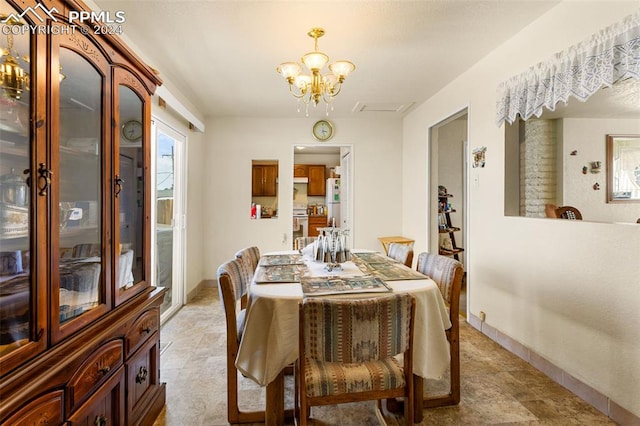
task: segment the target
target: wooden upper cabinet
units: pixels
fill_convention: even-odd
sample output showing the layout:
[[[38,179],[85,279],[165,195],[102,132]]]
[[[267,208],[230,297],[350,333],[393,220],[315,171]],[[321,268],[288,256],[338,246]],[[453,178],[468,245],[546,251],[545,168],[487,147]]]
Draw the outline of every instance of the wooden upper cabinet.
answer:
[[[51,212],[50,232],[52,248],[52,283],[51,327],[52,341],[59,342],[111,310],[112,300],[110,257],[107,252],[112,214],[112,191],[108,184],[111,174],[111,151],[110,102],[104,100],[103,93],[111,84],[111,75],[108,57],[100,53],[99,45],[92,38],[78,34],[66,34],[62,32],[51,37],[51,52],[53,67],[49,84],[52,96],[50,115],[50,148],[53,155],[48,168],[52,171],[51,183],[47,193],[54,208]],[[64,27],[65,23],[59,22],[55,26]]]
[[[274,164],[269,164],[265,165],[252,165],[252,196],[276,196],[277,194],[278,166]]]
[[[308,175],[309,179],[307,191],[307,195],[312,196],[325,196],[326,192],[326,182],[325,171],[326,169],[324,165],[308,165]]]
[[[294,177],[308,177],[308,166],[305,164],[295,164],[294,167]]]

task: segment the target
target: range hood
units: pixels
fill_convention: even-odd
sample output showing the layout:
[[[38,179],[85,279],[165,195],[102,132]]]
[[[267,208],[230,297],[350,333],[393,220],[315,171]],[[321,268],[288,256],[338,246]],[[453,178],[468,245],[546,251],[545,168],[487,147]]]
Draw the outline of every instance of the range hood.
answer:
[[[308,177],[294,177],[293,179],[293,183],[302,183],[307,184],[308,182]]]

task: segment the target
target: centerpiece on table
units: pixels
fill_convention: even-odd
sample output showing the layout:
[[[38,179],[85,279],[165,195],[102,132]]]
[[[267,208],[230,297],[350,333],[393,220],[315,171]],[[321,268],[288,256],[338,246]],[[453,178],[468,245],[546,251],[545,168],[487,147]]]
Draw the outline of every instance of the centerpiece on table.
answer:
[[[331,271],[335,269],[342,269],[341,263],[351,260],[351,253],[347,245],[347,241],[348,229],[332,227],[326,227],[322,228],[318,228],[319,234],[318,238],[314,243],[314,261],[326,263],[325,269]]]

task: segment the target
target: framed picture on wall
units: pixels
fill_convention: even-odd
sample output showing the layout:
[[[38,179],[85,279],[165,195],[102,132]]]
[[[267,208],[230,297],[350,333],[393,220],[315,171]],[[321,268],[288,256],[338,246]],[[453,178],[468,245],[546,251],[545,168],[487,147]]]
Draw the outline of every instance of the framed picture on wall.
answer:
[[[606,135],[606,142],[607,170],[607,202],[640,202],[640,135]]]

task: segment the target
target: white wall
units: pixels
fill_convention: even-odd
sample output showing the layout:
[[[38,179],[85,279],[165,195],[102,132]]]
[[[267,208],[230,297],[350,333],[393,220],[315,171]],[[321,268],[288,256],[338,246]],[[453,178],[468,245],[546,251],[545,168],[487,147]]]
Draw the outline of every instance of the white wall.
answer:
[[[470,226],[467,245],[471,315],[486,312],[486,323],[515,340],[583,382],[599,391],[636,416],[640,416],[640,262],[640,226],[633,224],[612,224],[558,221],[504,216],[504,127],[495,126],[496,90],[499,83],[621,19],[637,10],[638,2],[581,2],[565,1],[498,48],[406,117],[403,126],[403,234],[415,236],[417,253],[427,248],[427,224],[431,222],[427,208],[428,184],[427,140],[429,127],[468,105],[470,149],[487,146],[485,168],[470,168]]]
[[[606,134],[640,134],[640,120],[592,119],[563,119],[563,131],[564,185],[563,204],[577,207],[582,212],[583,220],[609,222],[620,222],[635,223],[640,216],[640,203],[607,203],[606,167]],[[601,173],[594,174],[590,172],[590,165],[591,161],[602,161]],[[581,168],[586,165],[589,169],[588,173],[584,175]],[[593,185],[597,182],[600,186],[600,190],[593,190]],[[579,151],[574,157],[568,154],[573,150]]]
[[[246,246],[255,245],[263,252],[291,249],[292,207],[293,145],[316,143],[309,130],[316,120],[312,118],[273,119],[249,118],[212,118],[206,121],[206,139],[204,155],[205,185],[200,195],[204,212],[204,249],[206,278],[215,278],[218,266],[232,257],[236,251]],[[354,247],[381,250],[377,237],[401,234],[402,206],[402,125],[399,118],[388,119],[372,118],[332,119],[335,129],[335,135],[330,142],[336,144],[352,144],[355,161],[353,170],[354,188]],[[251,186],[251,159],[275,159],[279,161],[279,218],[266,220],[250,220]]]

